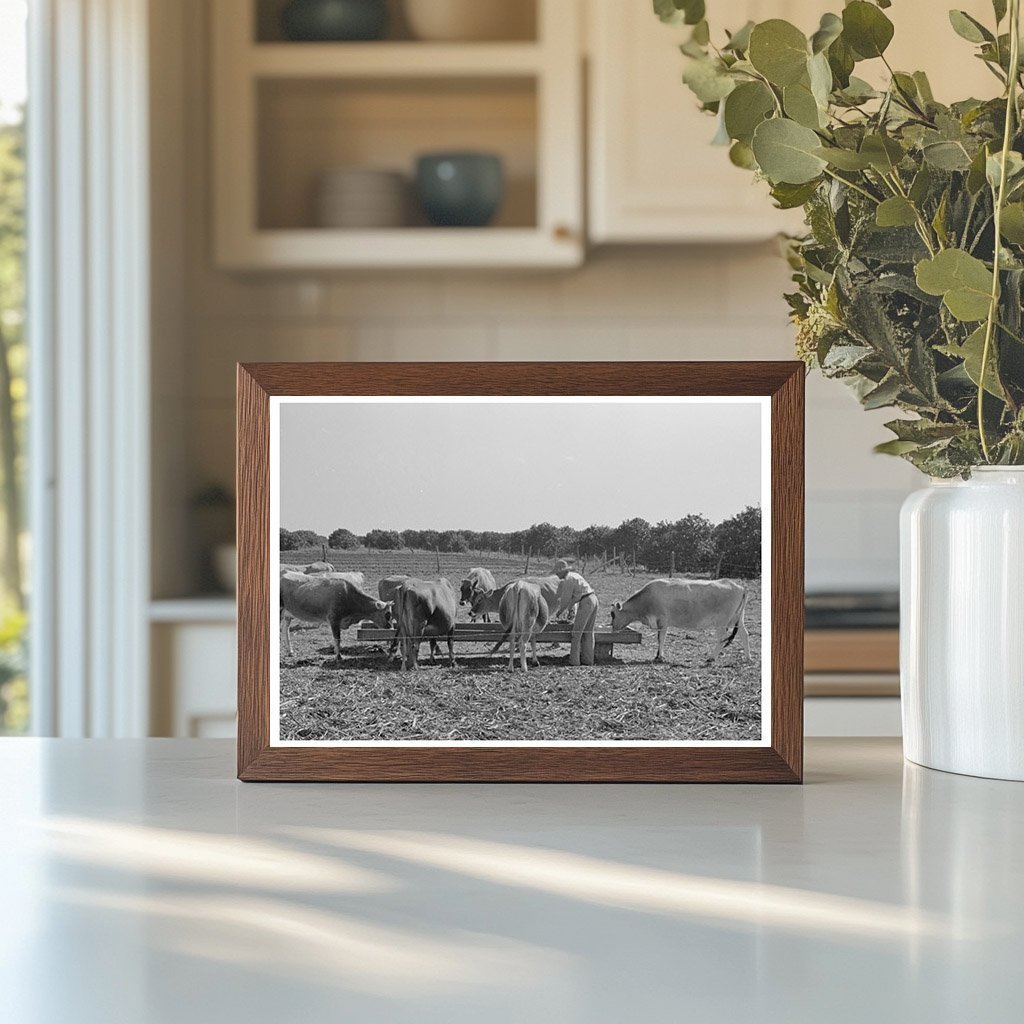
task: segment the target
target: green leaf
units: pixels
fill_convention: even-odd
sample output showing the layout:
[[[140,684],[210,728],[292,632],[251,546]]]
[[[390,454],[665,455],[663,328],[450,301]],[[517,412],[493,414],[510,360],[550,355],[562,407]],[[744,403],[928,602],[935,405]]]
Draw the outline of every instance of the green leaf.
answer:
[[[747,56],[754,67],[770,82],[781,87],[796,83],[805,73],[809,52],[807,39],[795,26],[781,19],[770,19],[755,26],[752,31]]]
[[[864,137],[859,151],[869,162],[870,166],[884,173],[890,173],[894,171],[904,156],[903,148],[892,138],[878,134],[869,134]]]
[[[807,63],[807,69],[811,92],[819,108],[823,114],[822,125],[826,124],[830,97],[833,86],[833,77],[827,58],[823,53],[810,58]]]
[[[749,47],[751,33],[756,23],[752,21],[748,21],[745,25],[735,32],[730,35],[729,42],[725,45],[724,49],[740,53],[745,53]]]
[[[924,145],[922,151],[924,159],[930,164],[940,170],[953,171],[961,171],[969,169],[971,165],[971,158],[961,144],[957,142],[943,140]]]
[[[941,246],[944,247],[948,245],[949,241],[948,233],[946,227],[946,221],[949,208],[950,192],[947,188],[943,193],[931,223]]]
[[[920,447],[919,443],[915,441],[903,440],[892,440],[875,445],[873,449],[874,453],[901,456],[909,452],[914,451]]]
[[[876,98],[880,95],[870,84],[855,76],[850,76],[848,85],[842,89],[840,94],[843,100],[855,106]]]
[[[986,318],[989,310],[992,273],[981,260],[960,249],[946,249],[932,258],[923,260],[916,265],[915,271],[918,287],[927,294],[941,296],[953,316],[964,322],[972,322]]]
[[[852,72],[855,66],[855,56],[841,35],[827,50],[828,60],[837,88],[844,89],[850,85]]]
[[[1001,219],[1001,234],[1004,239],[1014,244],[1024,246],[1024,203],[1014,203],[1008,205],[1003,209]]]
[[[803,184],[818,178],[826,166],[825,161],[815,153],[821,142],[815,132],[787,119],[777,118],[760,123],[753,134],[752,148],[761,171],[773,183]]]
[[[894,405],[898,399],[902,388],[900,378],[894,374],[862,397],[861,402],[867,411]]]
[[[772,186],[771,194],[779,209],[793,209],[803,206],[814,194],[818,186],[817,180],[797,185],[782,182]]]
[[[963,38],[973,43],[980,44],[987,41],[992,42],[996,36],[975,19],[963,11],[955,10],[949,10],[949,19],[954,31]]]
[[[915,176],[908,194],[909,199],[914,203],[919,206],[924,202],[928,195],[932,186],[935,177],[927,164],[922,164],[919,170]]]
[[[811,91],[809,82],[803,81],[786,86],[783,90],[783,106],[786,114],[790,119],[807,128],[816,129],[823,127],[824,123],[822,113],[814,96]]]
[[[854,171],[866,169],[871,166],[870,160],[860,153],[852,150],[830,147],[819,147],[813,152],[831,165],[845,171]]]
[[[750,145],[755,128],[775,110],[775,100],[769,88],[761,82],[746,82],[738,85],[725,101],[725,126],[731,138]]]
[[[653,10],[662,22],[670,24],[682,24],[695,25],[705,17],[705,0],[653,0]]]
[[[885,51],[893,37],[894,29],[892,22],[875,5],[864,0],[853,0],[843,10],[843,39],[861,59],[880,57]]]
[[[909,200],[899,196],[894,196],[880,203],[875,212],[875,222],[879,228],[910,226],[916,223],[917,215],[914,206]]]
[[[741,141],[735,141],[730,149],[729,156],[731,163],[738,167],[748,170],[757,170],[757,164],[752,150],[749,145]]]
[[[912,77],[917,88],[918,94],[926,104],[934,103],[934,96],[926,73],[922,71],[918,71],[913,73]]]
[[[691,59],[687,63],[683,76],[683,81],[704,104],[720,101],[730,94],[736,86],[734,79],[728,74],[717,60],[705,59]]]
[[[986,185],[986,167],[988,155],[987,147],[982,147],[971,160],[966,181],[966,186],[970,195],[975,196]]]
[[[963,360],[963,369],[975,386],[980,386],[982,364],[984,351],[985,325],[981,325],[959,346],[939,346],[937,350],[951,357]],[[995,344],[994,339],[990,346],[989,357],[985,373],[985,391],[998,398],[1005,400],[1006,395],[997,373]]]
[[[705,4],[705,0],[682,0],[685,14],[684,22],[689,25],[695,25],[705,18],[706,11]]]
[[[822,53],[839,37],[843,30],[843,23],[841,18],[831,13],[826,13],[821,16],[819,29],[811,36],[811,43],[812,53],[816,55]]]
[[[1008,190],[1012,191],[1015,186],[1015,182],[1024,174],[1024,157],[1012,150],[1007,153],[1006,166],[1006,177]],[[1003,166],[1003,152],[997,152],[987,158],[986,165],[986,177],[994,192],[998,188]]]

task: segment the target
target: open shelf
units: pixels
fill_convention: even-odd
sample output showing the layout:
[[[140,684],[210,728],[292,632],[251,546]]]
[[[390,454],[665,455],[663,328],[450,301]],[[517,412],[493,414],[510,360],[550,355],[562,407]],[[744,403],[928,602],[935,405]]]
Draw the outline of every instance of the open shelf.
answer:
[[[214,241],[217,264],[227,269],[322,269],[356,267],[569,267],[583,260],[581,73],[576,5],[560,0],[525,0],[536,23],[527,41],[448,43],[417,42],[403,37],[381,42],[301,43],[279,41],[279,0],[220,0],[212,7],[214,106],[212,124],[215,192]],[[490,225],[467,229],[430,227],[413,198],[416,160],[421,154],[454,151],[496,153],[503,162],[505,189],[501,206]],[[402,225],[357,230],[320,226],[316,197],[325,173],[350,168],[397,172],[406,178],[410,201],[403,217],[388,210],[379,221]]]
[[[289,0],[244,0],[249,4],[254,15],[253,28],[249,38],[259,44],[270,44],[284,42],[291,46],[307,47],[315,44],[286,40],[281,25],[281,13]],[[501,0],[502,8],[500,15],[505,24],[501,36],[502,42],[535,41],[538,35],[537,0]],[[354,45],[365,47],[374,47],[394,41],[406,41],[418,43],[406,11],[405,0],[388,0],[388,23],[384,40],[361,42]],[[569,0],[558,0],[563,3]]]
[[[505,173],[505,196],[491,226],[463,231],[460,238],[504,228],[537,228],[537,119],[535,79],[357,80],[347,79],[269,80],[258,84],[258,201],[257,224],[260,230],[325,230],[315,216],[315,197],[322,174],[336,167],[364,167],[397,172],[405,177],[408,195],[405,226],[378,229],[388,233],[430,228],[415,199],[414,178],[417,157],[430,151],[477,150],[499,154]],[[436,229],[445,235],[454,229]]]

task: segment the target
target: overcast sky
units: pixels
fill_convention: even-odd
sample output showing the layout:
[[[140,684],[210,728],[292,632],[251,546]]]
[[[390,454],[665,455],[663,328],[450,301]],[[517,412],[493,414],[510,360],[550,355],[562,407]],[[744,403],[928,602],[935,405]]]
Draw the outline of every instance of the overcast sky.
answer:
[[[615,525],[637,515],[653,523],[700,512],[715,522],[761,500],[759,404],[551,403],[355,403],[343,401],[327,403],[280,403],[281,526],[287,529],[312,529],[325,534],[340,526],[361,534],[371,529],[457,529],[514,531],[545,520],[559,526]]]

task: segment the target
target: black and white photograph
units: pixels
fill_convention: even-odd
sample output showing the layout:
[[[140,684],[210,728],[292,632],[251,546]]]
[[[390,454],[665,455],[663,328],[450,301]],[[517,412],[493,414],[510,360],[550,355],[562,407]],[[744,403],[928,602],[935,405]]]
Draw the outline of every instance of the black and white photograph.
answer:
[[[270,410],[271,592],[271,728],[273,745],[434,744],[766,745],[770,733],[770,522],[769,401],[760,397],[573,398],[344,397],[273,397]]]

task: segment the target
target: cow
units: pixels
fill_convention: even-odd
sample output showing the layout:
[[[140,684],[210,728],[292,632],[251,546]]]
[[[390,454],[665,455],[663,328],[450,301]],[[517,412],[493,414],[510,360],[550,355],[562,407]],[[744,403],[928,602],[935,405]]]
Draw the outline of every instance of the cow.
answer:
[[[496,582],[492,573],[484,568],[478,567],[470,570],[468,576],[461,581],[459,605],[471,605],[476,592],[490,593],[496,589]],[[490,612],[484,612],[482,616],[484,622],[490,622]],[[477,617],[471,608],[470,618],[474,621]]]
[[[397,638],[402,654],[402,671],[418,668],[419,647],[424,639],[446,636],[448,645],[449,665],[454,666],[454,632],[457,613],[457,600],[455,591],[447,578],[436,582],[410,578],[401,583],[396,591]],[[432,645],[431,658],[433,662],[434,649]]]
[[[744,620],[748,594],[740,584],[727,580],[656,579],[650,582],[623,602],[617,602],[612,606],[611,623],[613,629],[621,629],[637,621],[658,630],[658,645],[654,662],[662,662],[664,640],[669,627],[691,630],[715,629],[717,644],[715,652],[707,661],[713,662],[740,632],[743,641],[746,657],[750,661],[749,637]]]
[[[501,598],[512,584],[511,582],[500,587],[487,591],[476,591],[471,601],[471,611],[473,615],[494,614],[499,614]],[[539,587],[550,610],[557,606],[557,596],[560,579],[554,575],[541,577],[524,577],[525,581],[539,585]]]
[[[336,568],[333,564],[324,560],[311,563],[304,570],[306,574],[317,574],[327,572],[335,572]]]
[[[539,666],[535,634],[546,627],[549,615],[547,603],[538,584],[520,578],[505,588],[500,604],[500,616],[510,638],[509,669],[514,671],[517,643],[522,671],[527,672],[526,646],[531,643],[534,666]]]
[[[295,572],[310,575],[314,575],[329,572],[337,572],[336,568],[330,563],[325,561],[319,561],[306,564],[297,564],[281,563],[279,567],[279,572],[283,574],[287,572]],[[364,578],[362,573],[351,573],[352,577],[359,576],[361,586]]]
[[[344,573],[326,573],[311,575],[287,571],[280,578],[280,613],[282,640],[289,656],[293,655],[290,635],[291,621],[295,619],[316,623],[325,622],[330,626],[336,658],[340,664],[340,631],[367,618],[384,629],[392,625],[392,606],[386,602],[375,599]]]
[[[410,577],[404,574],[395,574],[381,579],[378,584],[378,595],[381,600],[392,603],[396,610],[396,619],[397,621],[398,594],[402,586]],[[399,634],[397,629],[387,654],[388,658],[392,658],[395,654],[399,643]],[[431,661],[440,651],[436,637],[430,637]]]
[[[551,621],[553,610],[558,606],[558,591],[561,581],[557,575],[540,577],[524,577],[506,584],[487,595],[478,595],[473,606],[475,610],[487,609],[496,612],[500,615],[501,603],[505,595],[515,583],[526,582],[537,586],[544,601],[548,613],[546,618]],[[503,636],[490,651],[491,656],[495,655],[509,638],[511,632],[510,623],[502,619],[504,630]],[[555,647],[561,646],[555,643]]]

